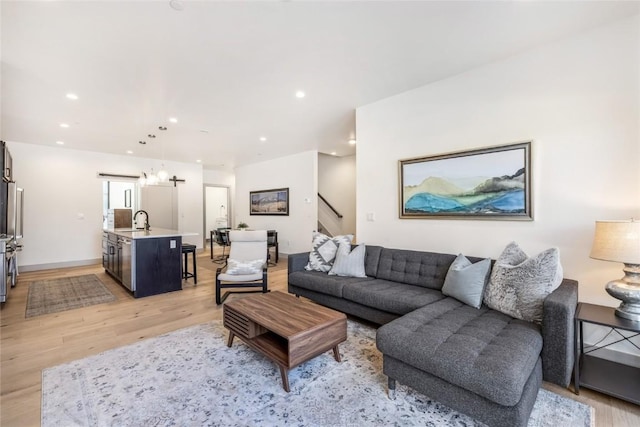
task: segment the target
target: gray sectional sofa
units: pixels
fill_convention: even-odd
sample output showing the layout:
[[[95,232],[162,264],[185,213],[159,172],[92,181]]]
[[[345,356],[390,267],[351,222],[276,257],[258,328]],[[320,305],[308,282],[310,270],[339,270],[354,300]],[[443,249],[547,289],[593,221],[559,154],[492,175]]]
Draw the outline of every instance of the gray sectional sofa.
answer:
[[[577,281],[566,279],[545,300],[542,326],[513,318],[483,306],[478,310],[441,293],[449,267],[457,255],[383,248],[378,246],[366,246],[365,278],[341,277],[304,269],[308,261],[308,252],[288,256],[288,289],[290,293],[308,298],[321,304],[381,325],[377,332],[377,347],[383,354],[383,371],[388,376],[390,396],[394,393],[396,380],[444,404],[491,426],[526,426],[543,379],[566,388],[570,381],[573,364],[573,319],[577,303]],[[481,258],[468,258],[474,263]]]

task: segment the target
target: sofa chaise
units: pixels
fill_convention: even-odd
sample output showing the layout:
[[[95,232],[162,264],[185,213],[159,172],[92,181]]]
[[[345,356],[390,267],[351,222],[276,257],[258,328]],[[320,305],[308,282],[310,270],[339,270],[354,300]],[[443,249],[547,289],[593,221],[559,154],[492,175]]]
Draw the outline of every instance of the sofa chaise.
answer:
[[[491,426],[526,426],[540,387],[543,380],[567,387],[570,381],[573,364],[573,319],[577,303],[577,281],[566,279],[544,300],[542,324],[520,320],[486,307],[474,308],[446,295],[441,292],[448,270],[457,255],[384,248],[377,246],[367,246],[364,264],[366,277],[343,277],[305,269],[310,253],[293,254],[288,257],[288,289],[290,293],[308,298],[321,304],[381,325],[377,332],[376,345],[383,355],[383,372],[387,375],[390,398],[394,395],[396,380],[436,400]],[[481,259],[469,257],[472,263]]]

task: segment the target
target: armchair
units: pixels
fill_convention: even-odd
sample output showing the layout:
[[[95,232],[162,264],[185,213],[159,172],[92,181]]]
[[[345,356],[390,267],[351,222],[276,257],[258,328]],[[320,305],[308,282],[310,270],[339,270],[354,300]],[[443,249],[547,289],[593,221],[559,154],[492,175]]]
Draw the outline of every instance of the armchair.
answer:
[[[257,231],[229,231],[230,252],[226,265],[217,269],[216,274],[216,304],[220,305],[232,293],[241,293],[268,292],[267,285],[267,230]],[[227,291],[221,297],[221,290],[228,288],[260,288],[256,290],[244,291]]]

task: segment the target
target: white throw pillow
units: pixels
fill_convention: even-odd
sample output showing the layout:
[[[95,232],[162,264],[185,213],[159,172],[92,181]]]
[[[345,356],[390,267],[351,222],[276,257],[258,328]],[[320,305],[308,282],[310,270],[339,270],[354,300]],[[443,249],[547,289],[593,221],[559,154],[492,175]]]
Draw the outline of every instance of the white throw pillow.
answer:
[[[227,268],[226,273],[232,275],[248,275],[252,274],[261,273],[264,260],[258,260],[242,261],[231,259],[227,259]]]
[[[555,248],[548,249],[533,257],[529,258],[516,243],[512,242],[505,249],[495,263],[492,270],[490,281],[485,291],[484,300],[485,304],[491,308],[497,310],[513,317],[532,322],[541,323],[543,314],[543,303],[546,297],[559,286],[563,278],[563,272],[559,257],[559,250]]]
[[[351,251],[351,244],[340,243],[336,255],[335,261],[331,269],[327,274],[349,277],[366,277],[365,268],[365,259],[366,249],[364,243],[357,246]]]
[[[336,236],[332,238],[321,233],[314,231],[313,235],[312,248],[309,255],[309,261],[305,269],[312,271],[329,272],[334,262],[338,247],[340,243],[350,244],[353,238],[353,235],[346,235]]]
[[[491,268],[491,259],[485,259],[474,264],[471,263],[463,254],[459,254],[449,268],[442,290],[443,295],[450,296],[466,304],[479,309],[482,303],[484,290],[489,279],[489,275]]]

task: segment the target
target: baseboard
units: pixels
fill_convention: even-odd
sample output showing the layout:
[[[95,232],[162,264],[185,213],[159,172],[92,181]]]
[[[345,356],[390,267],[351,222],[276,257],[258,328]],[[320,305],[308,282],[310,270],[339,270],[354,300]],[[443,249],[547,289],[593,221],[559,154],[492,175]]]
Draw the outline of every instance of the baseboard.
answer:
[[[27,272],[54,269],[74,267],[86,266],[98,264],[102,264],[102,258],[97,258],[99,259],[94,259],[74,261],[55,263],[42,264],[24,265],[20,265],[18,268],[19,272]]]

